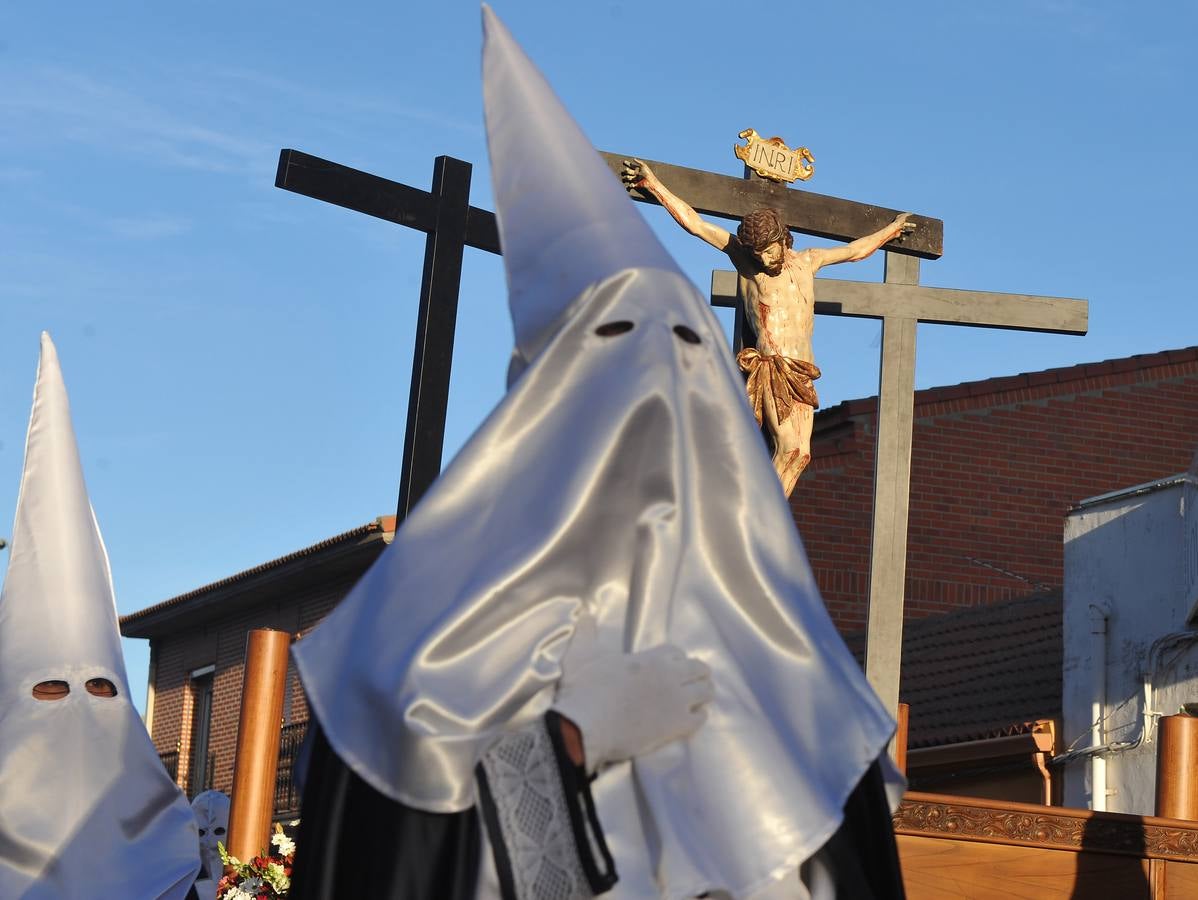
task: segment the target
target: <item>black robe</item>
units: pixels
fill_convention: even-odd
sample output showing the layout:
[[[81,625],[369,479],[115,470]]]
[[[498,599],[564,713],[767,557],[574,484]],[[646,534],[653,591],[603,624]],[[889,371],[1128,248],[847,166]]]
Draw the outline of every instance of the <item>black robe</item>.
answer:
[[[290,896],[298,900],[362,897],[380,900],[473,900],[479,868],[481,822],[473,809],[447,814],[431,813],[404,806],[379,793],[348,768],[334,752],[315,722],[303,793]]]
[[[474,809],[448,814],[430,813],[408,807],[382,795],[356,775],[336,755],[315,722],[305,780],[291,894],[292,900],[339,900],[356,896],[376,900],[473,900],[481,861],[480,817]],[[896,844],[880,765],[874,763],[846,801],[844,821],[821,850],[835,873],[838,900],[901,900],[904,896]]]

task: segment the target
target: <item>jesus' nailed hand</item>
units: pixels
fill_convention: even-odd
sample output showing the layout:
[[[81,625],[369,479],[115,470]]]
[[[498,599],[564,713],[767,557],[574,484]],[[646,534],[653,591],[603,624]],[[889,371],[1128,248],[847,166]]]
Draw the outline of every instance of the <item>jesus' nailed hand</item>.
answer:
[[[669,191],[646,163],[637,159],[623,160],[622,178],[628,189],[638,188],[651,194],[686,231],[726,253],[736,270],[747,317],[757,337],[757,348],[747,348],[738,355],[738,363],[748,374],[748,396],[759,423],[764,422],[773,444],[773,464],[788,497],[810,460],[810,435],[818,399],[813,383],[821,374],[813,359],[811,338],[814,324],[814,276],[823,266],[866,259],[881,246],[914,230],[909,213],[900,214],[886,227],[839,247],[795,250],[791,233],[777,210],[764,207],[745,215],[735,235],[699,216],[693,208]]]

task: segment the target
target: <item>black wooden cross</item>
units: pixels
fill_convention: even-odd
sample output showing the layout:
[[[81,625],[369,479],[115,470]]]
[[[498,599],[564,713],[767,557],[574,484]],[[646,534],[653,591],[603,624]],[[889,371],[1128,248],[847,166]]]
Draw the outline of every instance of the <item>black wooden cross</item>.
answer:
[[[431,193],[286,148],[281,153],[275,182],[278,187],[426,232],[427,236],[423,269],[397,511],[397,524],[404,519],[439,473],[443,447],[463,253],[466,245],[496,254],[500,252],[495,214],[468,205],[472,165],[447,156],[436,157]]]

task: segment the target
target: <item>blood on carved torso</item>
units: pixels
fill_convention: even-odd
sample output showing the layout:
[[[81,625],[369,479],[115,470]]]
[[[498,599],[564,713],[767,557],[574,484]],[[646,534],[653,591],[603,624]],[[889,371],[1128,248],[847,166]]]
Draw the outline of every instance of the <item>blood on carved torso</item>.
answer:
[[[743,264],[737,264],[741,291],[750,323],[757,335],[757,350],[763,354],[774,354],[813,362],[811,338],[814,324],[814,274],[803,254],[788,249],[781,273],[772,276],[755,266],[748,272]]]

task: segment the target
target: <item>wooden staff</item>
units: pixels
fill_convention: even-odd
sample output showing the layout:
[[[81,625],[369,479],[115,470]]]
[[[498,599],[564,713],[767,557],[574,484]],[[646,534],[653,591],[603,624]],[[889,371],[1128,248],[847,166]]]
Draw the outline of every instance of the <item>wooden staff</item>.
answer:
[[[896,766],[901,773],[906,775],[908,743],[909,704],[899,702],[897,710],[897,729],[895,737],[895,760]]]
[[[290,637],[289,633],[270,629],[255,629],[248,634],[228,834],[228,852],[243,862],[263,853],[268,846],[273,810]]]
[[[1198,820],[1198,737],[1198,717],[1183,715],[1161,717],[1159,724],[1156,788],[1156,816],[1192,820]]]

